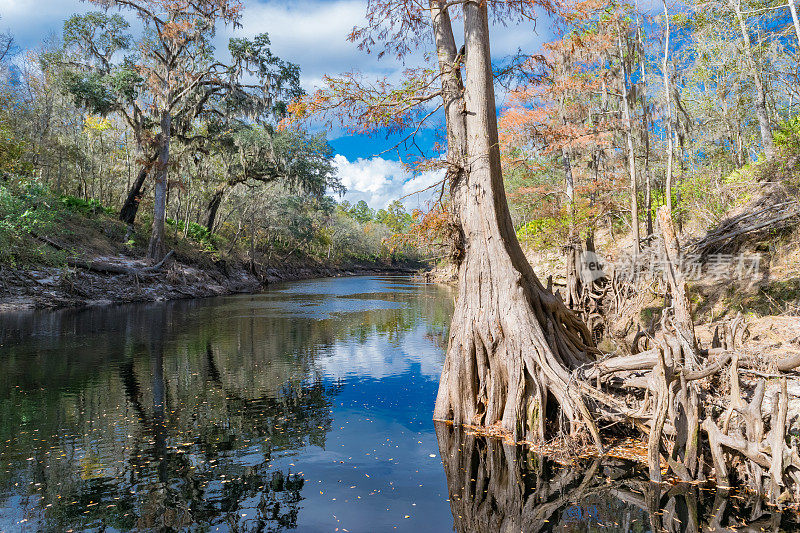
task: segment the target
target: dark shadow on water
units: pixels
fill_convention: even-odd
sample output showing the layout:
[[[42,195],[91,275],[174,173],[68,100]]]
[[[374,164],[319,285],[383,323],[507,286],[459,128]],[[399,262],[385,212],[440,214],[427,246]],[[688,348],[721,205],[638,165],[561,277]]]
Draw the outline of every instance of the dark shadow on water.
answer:
[[[519,447],[430,422],[453,306],[450,289],[398,279],[365,278],[287,284],[263,295],[0,316],[0,531],[335,531],[365,532],[386,531],[485,533],[505,532],[794,531],[793,514],[777,512],[754,499],[691,486],[652,486],[640,470],[620,460],[591,461],[564,467]]]
[[[708,488],[688,485],[669,486],[650,483],[642,470],[628,462],[610,458],[592,460],[569,466],[562,466],[524,447],[508,444],[499,439],[478,436],[446,424],[437,423],[436,431],[446,475],[455,529],[458,533],[537,532],[663,532],[680,533],[741,531],[760,532],[796,531],[800,528],[796,515],[765,506],[758,499]]]
[[[297,293],[287,289],[263,295],[32,313],[0,316],[0,531],[282,531],[332,523],[328,511],[317,511],[323,492],[343,501],[354,491],[338,485],[339,471],[321,485],[317,483],[334,463],[327,453],[332,450],[347,458],[356,444],[341,437],[335,450],[329,443],[335,415],[339,429],[364,425],[364,404],[371,402],[370,420],[384,415],[399,444],[421,440],[409,427],[420,408],[376,410],[384,389],[374,383],[391,383],[390,400],[404,393],[425,365],[429,375],[438,373],[452,302],[440,288],[422,286],[390,297],[397,305],[385,306],[387,280],[367,278],[327,282],[328,294],[316,294],[317,285],[305,283]],[[400,465],[413,468],[412,456],[393,451]],[[294,310],[308,305],[321,307],[318,314],[308,315]],[[383,462],[389,482],[397,479],[391,463]],[[341,306],[350,294],[358,294],[355,306]],[[351,396],[346,406],[341,397],[346,388]],[[319,473],[310,487],[308,471]],[[372,455],[359,468],[371,467]],[[361,357],[356,367],[350,357]],[[436,383],[429,380],[431,394]]]

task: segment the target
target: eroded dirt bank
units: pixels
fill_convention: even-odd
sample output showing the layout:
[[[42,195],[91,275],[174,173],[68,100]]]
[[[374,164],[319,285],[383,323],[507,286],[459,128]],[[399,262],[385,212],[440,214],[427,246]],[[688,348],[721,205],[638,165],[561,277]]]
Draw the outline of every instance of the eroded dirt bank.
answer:
[[[201,298],[241,293],[255,293],[270,284],[282,281],[383,273],[415,273],[418,265],[369,262],[335,265],[293,263],[259,268],[256,276],[247,267],[220,262],[204,267],[188,264],[173,259],[157,272],[146,272],[146,262],[120,256],[95,258],[96,264],[115,266],[139,272],[133,273],[101,272],[85,268],[64,267],[60,268],[46,267],[30,269],[0,268],[0,313],[36,309],[50,309],[119,303],[163,301],[192,298]]]

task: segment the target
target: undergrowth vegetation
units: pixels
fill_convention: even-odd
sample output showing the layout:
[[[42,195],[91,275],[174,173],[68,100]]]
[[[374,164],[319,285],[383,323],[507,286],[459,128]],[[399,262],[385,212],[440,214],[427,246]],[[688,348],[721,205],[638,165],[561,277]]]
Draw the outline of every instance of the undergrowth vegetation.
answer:
[[[381,261],[385,262],[409,260],[417,257],[416,248],[407,243],[399,243],[391,238],[397,232],[402,231],[413,221],[399,205],[392,206],[396,215],[401,214],[400,219],[393,219],[380,212],[360,211],[346,203],[341,205],[331,199],[323,206],[298,196],[281,194],[268,203],[260,213],[245,212],[253,224],[246,227],[227,214],[215,233],[197,222],[166,218],[166,241],[181,259],[207,266],[218,261],[237,261],[254,254],[256,262],[277,264],[290,258],[332,262],[364,261],[369,262]],[[32,178],[8,179],[0,184],[0,266],[27,267],[38,265],[64,266],[68,254],[48,244],[48,240],[73,249],[72,256],[103,250],[135,256],[143,253],[147,245],[150,216],[142,215],[141,223],[129,228],[117,218],[117,209],[102,205],[98,200],[58,194]]]

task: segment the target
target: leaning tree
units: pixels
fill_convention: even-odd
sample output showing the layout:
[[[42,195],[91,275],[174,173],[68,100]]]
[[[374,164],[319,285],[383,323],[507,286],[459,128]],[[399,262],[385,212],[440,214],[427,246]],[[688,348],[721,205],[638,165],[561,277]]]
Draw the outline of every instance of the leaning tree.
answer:
[[[216,186],[208,203],[206,225],[209,231],[213,233],[219,210],[226,195],[237,187],[278,182],[307,194],[319,200],[323,198],[328,190],[344,193],[344,188],[333,164],[333,151],[323,135],[310,135],[304,132],[288,130],[278,131],[262,126],[240,122],[226,125],[225,130],[209,136],[206,151],[222,161],[224,170],[223,178]]]
[[[260,121],[268,120],[285,109],[283,102],[302,95],[299,85],[299,67],[271,54],[268,36],[263,34],[251,39],[231,39],[229,49],[232,59],[228,64],[215,59],[213,42],[218,24],[238,26],[243,5],[237,0],[88,0],[108,10],[117,9],[139,18],[143,27],[140,35],[135,39],[126,33],[131,25],[122,15],[98,12],[73,16],[65,24],[64,36],[67,49],[63,62],[70,68],[65,82],[79,102],[97,114],[119,113],[132,129],[141,154],[142,168],[120,213],[120,218],[131,225],[134,221],[145,181],[152,172],[154,176],[154,219],[148,254],[152,259],[160,259],[165,252],[163,243],[171,144],[174,139],[180,142],[191,143],[201,139],[196,133],[198,124],[208,120],[227,120],[234,116]]]

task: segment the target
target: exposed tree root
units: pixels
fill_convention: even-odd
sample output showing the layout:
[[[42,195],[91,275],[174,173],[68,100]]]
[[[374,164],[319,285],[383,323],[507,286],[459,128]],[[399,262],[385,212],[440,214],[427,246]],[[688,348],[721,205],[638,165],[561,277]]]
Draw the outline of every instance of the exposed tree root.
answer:
[[[525,448],[497,439],[477,436],[452,425],[437,424],[436,431],[448,485],[448,495],[454,522],[454,530],[460,533],[473,533],[561,531],[652,531],[687,532],[778,531],[785,515],[775,507],[764,508],[758,498],[734,497],[724,488],[712,494],[695,484],[676,484],[669,487],[643,479],[628,462],[611,458],[583,460],[568,464],[558,464]]]
[[[606,298],[611,288],[608,277],[603,270],[597,259],[592,238],[588,237],[585,248],[580,242],[574,242],[566,248],[567,258],[567,281],[564,301],[568,308],[579,316],[592,334],[594,342],[602,339],[606,330],[605,318],[606,310]],[[562,296],[557,291],[556,296]],[[548,290],[553,290],[549,285]]]
[[[524,441],[539,446],[557,437],[574,438],[585,432],[601,451],[621,431],[639,435],[647,444],[647,462],[651,481],[660,482],[665,478],[686,482],[714,480],[721,486],[743,486],[777,504],[800,500],[800,455],[787,436],[788,393],[786,373],[800,366],[800,357],[790,356],[771,363],[773,375],[780,376],[781,389],[773,406],[763,408],[766,379],[741,384],[741,370],[758,368],[764,362],[742,356],[738,348],[747,337],[747,327],[740,315],[717,332],[711,347],[702,347],[696,339],[684,277],[679,269],[679,247],[668,215],[660,213],[661,243],[670,266],[665,275],[669,306],[664,311],[659,332],[647,337],[651,348],[637,353],[603,356],[593,347],[591,334],[560,299],[527,275],[523,265],[495,263],[489,242],[484,256],[473,251],[465,260],[478,262],[461,266],[459,305],[454,324],[470,324],[452,329],[450,349],[467,357],[447,357],[436,412],[437,418],[478,427],[477,433],[504,437],[508,443]],[[582,291],[577,300],[569,287],[582,287],[574,280],[568,287],[570,303],[596,305]],[[491,272],[494,280],[517,279],[509,285],[481,283],[486,272]],[[726,382],[731,389],[725,398]]]
[[[105,274],[121,274],[139,276],[158,273],[171,258],[174,254],[174,251],[169,251],[162,260],[152,266],[140,268],[134,268],[118,264],[99,261],[88,262],[75,259],[68,259],[67,263],[71,266]]]
[[[763,408],[766,382],[762,377],[744,394],[740,383],[742,366],[754,366],[754,361],[743,361],[736,345],[745,329],[740,316],[732,322],[720,347],[696,351],[698,367],[691,368],[684,357],[686,344],[676,340],[677,333],[661,332],[656,349],[633,355],[606,358],[581,371],[581,390],[594,401],[590,404],[604,421],[629,422],[647,437],[650,479],[657,482],[662,481],[662,464],[667,463],[667,474],[681,481],[701,481],[711,477],[721,486],[745,486],[756,494],[767,496],[773,504],[800,500],[800,456],[795,445],[789,445],[787,431],[788,396],[786,375],[780,378],[780,392],[768,414]],[[796,357],[781,360],[779,375],[800,366]],[[719,389],[726,376],[730,385],[729,397],[725,398]],[[625,398],[625,407],[619,407],[619,398]],[[598,392],[588,391],[593,386]]]
[[[731,213],[692,247],[694,252],[703,257],[719,253],[736,253],[746,242],[758,242],[767,237],[774,238],[775,232],[791,229],[800,223],[800,205],[796,198],[796,192],[789,191],[783,183],[766,183],[755,199]]]
[[[155,274],[161,271],[166,264],[174,255],[174,251],[170,251],[157,263],[147,267],[135,268],[120,264],[101,261],[93,261],[89,262],[74,258],[67,258],[67,264],[73,267],[96,272],[103,274],[119,274],[137,276],[142,276]],[[47,237],[38,235],[32,234],[34,238],[60,251],[68,251],[66,247]]]

